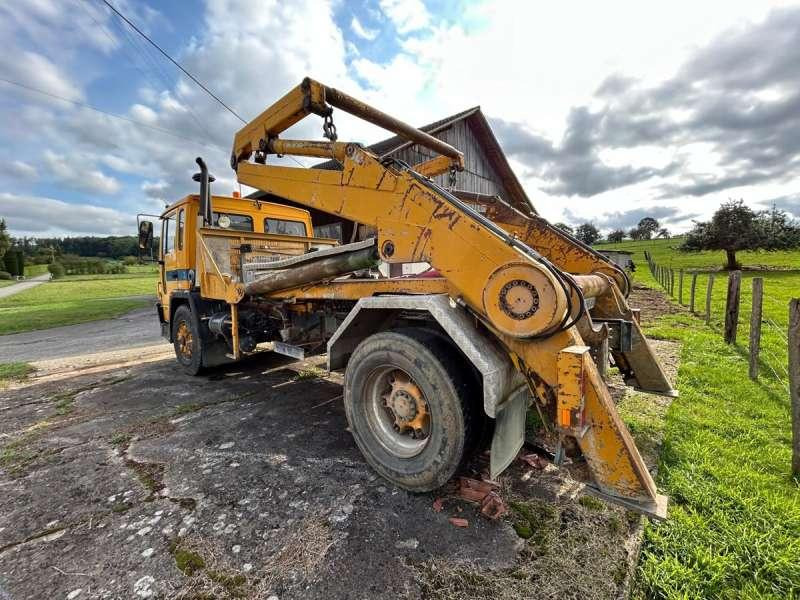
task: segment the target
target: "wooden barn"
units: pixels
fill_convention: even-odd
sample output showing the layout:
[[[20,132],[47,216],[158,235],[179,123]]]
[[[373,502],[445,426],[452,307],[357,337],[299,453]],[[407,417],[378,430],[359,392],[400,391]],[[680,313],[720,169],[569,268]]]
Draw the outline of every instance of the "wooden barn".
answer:
[[[517,211],[526,215],[535,213],[535,209],[509,164],[486,118],[479,107],[474,107],[425,126],[422,130],[454,146],[464,153],[465,169],[456,174],[456,184],[453,193],[482,213],[492,216],[501,214],[505,211]],[[315,236],[336,238],[345,243],[365,238],[370,233],[363,227],[335,216],[312,209],[312,219],[315,224]],[[431,151],[397,135],[368,146],[370,150],[381,157],[393,157],[412,166],[434,157]],[[395,275],[417,272],[424,267],[417,265],[395,265],[390,274]],[[341,164],[332,160],[315,165],[314,168],[341,169]],[[251,195],[259,200],[288,202],[282,199],[271,198],[269,194],[261,192]],[[449,174],[444,174],[434,178],[438,184],[449,188]]]

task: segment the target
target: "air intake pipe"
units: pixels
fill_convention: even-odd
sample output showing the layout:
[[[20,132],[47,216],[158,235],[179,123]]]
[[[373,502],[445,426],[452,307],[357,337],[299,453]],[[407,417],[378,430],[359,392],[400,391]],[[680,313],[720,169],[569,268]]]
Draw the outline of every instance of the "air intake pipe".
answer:
[[[212,209],[210,187],[210,183],[215,181],[214,175],[209,174],[208,169],[204,161],[201,157],[197,157],[196,162],[200,168],[200,172],[193,175],[193,180],[200,183],[200,193],[199,197],[200,201],[198,215],[201,216],[204,228],[212,225]]]

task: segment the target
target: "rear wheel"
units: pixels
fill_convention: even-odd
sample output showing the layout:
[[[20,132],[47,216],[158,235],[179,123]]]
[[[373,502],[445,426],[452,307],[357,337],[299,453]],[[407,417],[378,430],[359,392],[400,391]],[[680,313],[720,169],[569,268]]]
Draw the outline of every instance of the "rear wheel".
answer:
[[[203,365],[203,343],[190,309],[187,305],[181,305],[176,309],[172,321],[172,336],[175,353],[178,362],[187,374],[196,375],[202,371]]]
[[[344,399],[347,417],[356,442],[369,464],[384,477],[406,489],[419,492],[433,490],[447,482],[457,469],[473,439],[477,419],[474,397],[477,391],[471,371],[461,360],[456,350],[441,336],[423,329],[410,328],[391,332],[383,332],[370,336],[359,345],[351,357],[345,374]]]

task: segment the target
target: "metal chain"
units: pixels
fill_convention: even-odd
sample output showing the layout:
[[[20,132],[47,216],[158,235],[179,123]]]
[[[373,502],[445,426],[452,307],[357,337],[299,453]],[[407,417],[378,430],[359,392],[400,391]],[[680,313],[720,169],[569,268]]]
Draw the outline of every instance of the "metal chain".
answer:
[[[456,185],[456,170],[455,166],[451,166],[449,174],[448,187],[450,190],[454,190]]]
[[[336,127],[333,121],[332,112],[324,117],[323,128],[323,136],[333,142],[334,142],[338,139]]]

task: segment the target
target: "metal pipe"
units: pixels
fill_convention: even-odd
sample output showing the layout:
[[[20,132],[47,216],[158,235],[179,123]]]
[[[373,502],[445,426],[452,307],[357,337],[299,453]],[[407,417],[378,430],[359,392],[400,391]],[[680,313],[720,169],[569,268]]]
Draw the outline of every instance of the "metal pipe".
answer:
[[[607,278],[601,275],[574,275],[573,277],[585,298],[592,298],[600,296],[609,290],[610,283]]]
[[[200,172],[193,175],[193,180],[200,183],[200,198],[198,215],[200,215],[203,221],[203,226],[210,226],[212,222],[212,213],[210,187],[210,183],[216,179],[209,174],[207,166],[201,157],[197,157],[196,162],[200,168]]]
[[[273,138],[267,144],[268,151],[273,154],[305,156],[323,158],[334,158],[343,162],[348,143],[340,142],[307,141],[301,140],[289,140]]]
[[[249,295],[266,294],[328,279],[363,269],[374,267],[378,264],[377,246],[372,246],[344,254],[332,255],[284,269],[269,272],[259,279],[247,284],[244,292]]]
[[[342,92],[331,87],[325,86],[325,99],[329,104],[364,120],[410,140],[440,154],[447,156],[456,162],[457,168],[464,169],[464,154],[452,146],[420,130]]]

